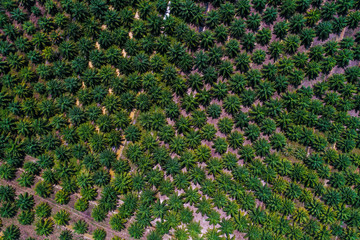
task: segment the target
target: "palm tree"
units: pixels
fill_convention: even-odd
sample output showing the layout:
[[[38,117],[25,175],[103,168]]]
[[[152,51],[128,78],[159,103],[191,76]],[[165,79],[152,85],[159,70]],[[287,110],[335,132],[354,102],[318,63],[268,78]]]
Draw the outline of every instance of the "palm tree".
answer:
[[[62,226],[68,225],[66,224],[69,222],[70,218],[70,214],[64,210],[61,210],[57,212],[54,216],[55,225],[56,224]]]
[[[186,35],[184,40],[187,47],[193,51],[194,51],[198,48],[199,42],[199,37],[198,33],[197,33],[193,30],[189,30]]]
[[[228,29],[222,24],[220,25],[218,25],[215,29],[215,37],[218,42],[223,43],[225,42],[228,37]]]
[[[28,194],[29,193],[24,193],[19,195],[17,200],[16,201],[17,206],[22,210],[32,210],[32,209],[34,206],[35,205],[34,198],[33,196]]]
[[[274,31],[273,29],[275,36],[276,34],[277,38],[282,39],[280,40],[284,39],[287,34],[287,33],[289,29],[288,23],[284,21],[281,21],[277,23],[274,26]]]
[[[316,34],[319,39],[323,41],[329,38],[329,34],[331,33],[333,28],[331,22],[327,21],[324,21],[319,23],[316,28]]]
[[[201,131],[201,135],[204,140],[210,141],[214,139],[216,132],[216,127],[215,129],[214,125],[210,124],[206,124],[206,125],[202,127]]]
[[[218,68],[219,72],[219,75],[223,77],[223,79],[227,79],[230,78],[230,77],[233,72],[233,66],[231,62],[227,60],[223,61],[219,66]]]
[[[212,96],[217,99],[220,100],[225,99],[223,98],[227,96],[228,89],[227,86],[227,84],[221,81],[220,80],[218,84],[214,84],[210,91],[211,91]]]
[[[349,9],[351,9],[353,7],[353,3],[351,2],[344,1],[340,1],[336,3],[336,9],[338,14],[341,15],[346,15]]]
[[[228,95],[224,100],[224,108],[226,112],[230,114],[234,114],[238,112],[240,109],[241,102],[239,97],[235,95]]]
[[[84,198],[81,198],[79,199],[75,202],[74,207],[77,211],[83,212],[87,210],[89,206],[89,204],[88,200]]]
[[[306,74],[309,78],[311,80],[315,79],[316,78],[317,78],[320,73],[321,69],[319,64],[315,61],[312,61],[308,63],[306,69]]]
[[[281,42],[277,41],[272,41],[274,42],[271,42],[268,48],[268,53],[271,57],[272,59],[277,60],[283,52],[283,49],[284,47]]]
[[[221,59],[223,56],[224,52],[222,48],[215,46],[208,50],[208,55],[204,55],[206,61],[208,61],[211,65],[216,66],[220,64],[221,64],[222,60]],[[203,69],[203,73],[205,74],[205,70],[209,68],[209,66],[205,66],[201,69]],[[211,81],[210,84],[212,83]]]
[[[23,211],[19,214],[18,219],[19,223],[22,225],[31,225],[33,222],[35,218],[35,215],[33,211]]]
[[[188,146],[189,147],[193,149],[200,145],[201,141],[201,137],[199,131],[194,131],[192,128],[186,135],[186,142]]]
[[[203,49],[207,50],[213,46],[214,44],[215,38],[210,30],[206,30],[205,31],[201,33],[200,38],[200,45]]]
[[[270,25],[276,20],[278,13],[277,9],[273,7],[270,7],[266,8],[265,12],[264,12],[262,17],[265,23],[269,25]]]
[[[244,91],[247,84],[247,82],[244,75],[236,73],[237,74],[232,75],[232,76],[229,82],[230,87],[231,91],[237,94],[241,94]]]
[[[206,25],[210,28],[212,29],[218,26],[220,22],[220,13],[218,11],[212,10],[208,12],[206,18]]]
[[[143,236],[144,232],[144,228],[143,228],[136,222],[135,222],[131,224],[128,230],[131,237],[138,239],[139,239]]]
[[[271,35],[271,30],[268,28],[264,28],[260,30],[259,30],[256,36],[256,41],[263,46],[267,45],[270,41],[272,36]]]
[[[80,220],[76,222],[75,221],[74,228],[75,233],[79,234],[83,234],[87,232],[88,230],[88,225],[84,220]]]
[[[270,145],[266,139],[262,138],[260,138],[260,139],[254,142],[254,147],[256,155],[263,157],[269,154],[270,150]]]
[[[254,48],[256,39],[254,34],[250,32],[248,33],[247,33],[242,36],[241,43],[243,46],[242,48],[248,52],[252,52]]]
[[[93,231],[93,236],[94,240],[105,240],[107,234],[105,230],[101,228],[98,228]]]
[[[251,9],[250,1],[248,0],[243,0],[245,1],[240,1],[236,2],[236,14],[242,17],[247,17],[250,13],[250,7]]]
[[[167,125],[163,127],[162,127],[158,133],[159,139],[164,142],[169,143],[171,139],[175,136],[175,131],[171,126],[167,126]]]
[[[304,68],[308,61],[308,55],[305,53],[298,53],[292,57],[293,59],[294,65],[299,68]],[[310,53],[311,55],[311,50]]]
[[[332,22],[331,20],[332,26],[332,32],[336,34],[340,34],[342,31],[346,26],[346,21],[345,17],[341,16],[337,17],[339,18],[335,18]]]
[[[209,63],[209,59],[210,61],[208,54],[207,54],[201,50],[196,53],[195,54],[195,68],[199,69],[201,71],[205,70]]]
[[[113,215],[110,219],[110,222],[109,222],[111,226],[112,229],[118,231],[120,231],[125,228],[125,223],[127,222],[126,219],[125,219],[119,214],[115,214],[117,215]]]
[[[257,125],[253,124],[249,124],[247,128],[245,130],[245,136],[251,141],[255,141],[260,135],[260,129]]]
[[[235,9],[234,5],[229,3],[224,3],[226,4],[221,4],[220,7],[219,11],[220,15],[220,19],[221,19],[223,23],[228,24],[233,20],[235,13]]]
[[[247,72],[249,70],[251,61],[250,58],[250,56],[245,53],[241,53],[235,60],[235,64],[238,71],[239,70],[241,72]]]
[[[41,218],[46,218],[50,217],[51,213],[51,208],[49,204],[45,202],[43,202],[36,206],[35,212],[36,210],[36,215]]]
[[[206,118],[206,114],[205,111],[197,110],[195,110],[192,114],[191,122],[194,127],[201,128],[205,125],[207,117]]]
[[[247,107],[249,107],[253,104],[256,99],[256,95],[255,91],[254,91],[250,89],[246,90],[245,89],[241,95],[242,100],[242,104]]]
[[[353,60],[353,54],[351,50],[348,49],[338,50],[336,57],[335,58],[338,66],[342,68],[346,68],[344,67],[348,66],[350,60]]]
[[[228,142],[230,147],[234,149],[237,149],[243,144],[244,140],[243,136],[240,132],[236,131],[235,131],[231,133],[227,136],[227,142]]]
[[[294,34],[301,32],[301,31],[305,26],[306,19],[304,18],[302,14],[294,14],[289,20],[289,30]]]
[[[256,14],[252,13],[250,14],[252,15],[249,15],[246,22],[247,26],[248,29],[253,31],[257,31],[260,25],[261,21],[261,16],[259,14],[255,13]]]
[[[208,146],[204,145],[200,145],[195,151],[196,159],[200,162],[204,162],[211,157],[211,150]]]
[[[246,28],[245,22],[241,19],[237,19],[233,21],[230,26],[230,32],[231,36],[237,39],[240,39],[245,32],[245,26]]]
[[[63,41],[59,46],[59,51],[62,57],[63,57],[68,60],[72,60],[77,54],[77,49],[75,43],[72,41]]]
[[[10,224],[3,232],[3,239],[6,240],[19,240],[21,235],[21,233],[19,227],[13,224]]]
[[[221,133],[223,133],[227,135],[228,134],[232,131],[233,123],[233,121],[229,118],[226,117],[221,119],[218,122],[218,127]]]
[[[230,58],[234,58],[238,54],[240,46],[239,47],[239,43],[238,41],[234,39],[231,39],[226,43],[225,48],[226,53]]]
[[[306,28],[302,30],[300,36],[301,44],[305,46],[306,48],[310,47],[312,43],[315,36],[316,36],[315,31],[313,28]]]
[[[216,153],[222,154],[226,152],[228,147],[228,143],[227,143],[225,138],[222,138],[218,137],[212,142],[214,143],[213,148],[214,148]]]
[[[181,105],[183,109],[185,109],[186,112],[189,112],[195,110],[198,106],[199,104],[197,100],[192,93],[189,95],[186,94],[182,100],[182,101]]]
[[[160,35],[160,29],[162,29],[163,22],[162,18],[161,18],[155,14],[151,14],[147,19],[148,26],[150,31],[153,35],[158,36]]]
[[[261,49],[256,49],[258,50],[255,50],[252,57],[252,61],[256,64],[260,65],[264,62],[266,57],[266,53],[265,51]]]
[[[179,154],[183,151],[184,151],[186,147],[186,143],[184,138],[179,136],[175,136],[177,137],[174,137],[170,143],[170,147],[172,151],[178,154]]]
[[[35,186],[35,192],[41,197],[42,197],[46,198],[50,196],[53,190],[51,185],[43,181],[38,182]]]
[[[275,90],[272,83],[267,81],[261,81],[256,87],[257,95],[260,100],[265,101],[270,99],[273,94],[274,94]]]
[[[359,11],[351,11],[346,17],[346,22],[347,26],[351,29],[355,29],[358,25],[360,20],[360,15]]]
[[[297,5],[295,1],[291,0],[287,0],[283,2],[282,1],[280,8],[280,12],[281,16],[287,19],[291,17],[295,12]]]
[[[285,39],[285,51],[290,54],[294,54],[297,50],[300,44],[300,38],[296,35],[288,35]]]
[[[42,236],[47,236],[51,235],[54,229],[54,222],[49,218],[42,218],[36,223],[36,227],[35,232],[36,230],[37,235]]]

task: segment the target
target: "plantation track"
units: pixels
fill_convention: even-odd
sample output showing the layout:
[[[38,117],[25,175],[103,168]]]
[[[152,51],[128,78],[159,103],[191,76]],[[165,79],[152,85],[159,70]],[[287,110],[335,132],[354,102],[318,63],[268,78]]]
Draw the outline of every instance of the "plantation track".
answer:
[[[17,184],[12,182],[13,181],[8,181],[0,180],[0,185],[9,185],[15,188],[17,194],[26,193],[28,193],[34,196],[34,198],[40,200],[40,201],[45,202],[54,207],[68,211],[70,215],[74,215],[83,219],[88,223],[91,225],[96,226],[96,227],[105,229],[107,232],[111,233],[115,236],[119,236],[124,238],[129,237],[125,234],[122,234],[118,232],[111,229],[108,225],[94,221],[92,218],[85,214],[73,208],[66,205],[62,205],[58,204],[53,200],[50,200],[46,198],[43,198],[37,195],[33,189],[26,188],[22,187]],[[72,230],[73,229],[66,227],[70,230]]]

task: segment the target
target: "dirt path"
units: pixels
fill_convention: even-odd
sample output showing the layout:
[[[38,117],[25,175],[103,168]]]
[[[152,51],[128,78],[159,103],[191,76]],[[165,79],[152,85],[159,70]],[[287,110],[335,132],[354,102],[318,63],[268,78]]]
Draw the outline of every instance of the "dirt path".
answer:
[[[85,219],[87,223],[97,227],[98,228],[102,228],[108,232],[112,233],[114,236],[127,237],[119,232],[112,230],[109,226],[95,221],[90,217],[85,214],[74,209],[66,205],[61,205],[56,203],[55,201],[44,198],[41,197],[37,195],[33,189],[22,187],[15,183],[6,181],[4,180],[0,180],[0,185],[9,185],[15,188],[16,189],[16,193],[17,195],[23,193],[28,193],[34,196],[35,199],[39,199],[41,202],[45,202],[54,207],[62,209],[67,211],[71,214],[78,217]],[[72,226],[71,228],[69,225],[65,228],[69,228],[69,230],[73,231]],[[88,239],[92,239],[91,235],[87,234]]]

